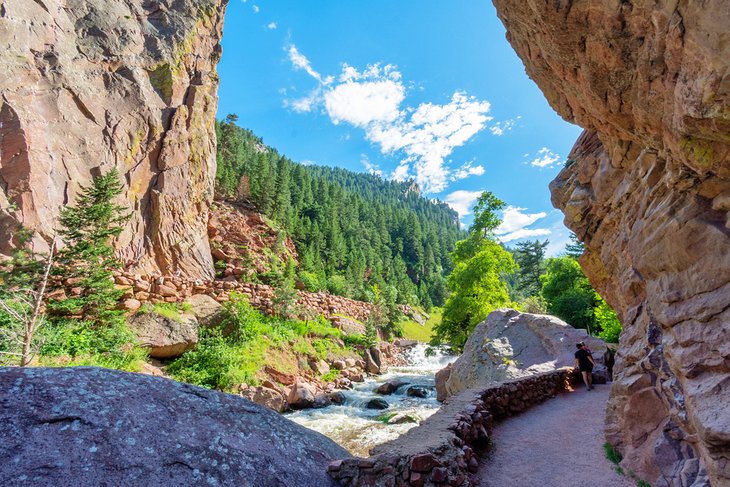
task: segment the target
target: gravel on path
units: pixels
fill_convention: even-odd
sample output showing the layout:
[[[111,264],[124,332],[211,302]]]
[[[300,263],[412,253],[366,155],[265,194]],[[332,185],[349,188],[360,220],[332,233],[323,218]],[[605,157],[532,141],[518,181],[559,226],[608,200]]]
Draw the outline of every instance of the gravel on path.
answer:
[[[473,479],[475,484],[484,487],[634,487],[636,483],[617,473],[613,464],[606,459],[604,451],[604,420],[610,385],[596,385],[594,390],[588,391],[581,387],[572,392],[562,394],[517,416],[508,419],[496,425],[492,437],[492,446],[486,457],[482,459],[479,470]]]

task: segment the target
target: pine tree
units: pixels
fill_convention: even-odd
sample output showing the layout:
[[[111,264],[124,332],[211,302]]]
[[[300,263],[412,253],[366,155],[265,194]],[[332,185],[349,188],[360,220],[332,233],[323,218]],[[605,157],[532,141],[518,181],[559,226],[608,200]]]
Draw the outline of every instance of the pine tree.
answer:
[[[80,296],[50,303],[52,310],[58,314],[80,315],[81,319],[98,323],[103,323],[120,317],[124,314],[115,308],[124,291],[115,288],[112,271],[121,267],[121,263],[115,256],[111,241],[121,233],[130,216],[125,207],[118,205],[113,201],[124,191],[116,168],[94,179],[93,185],[83,189],[75,204],[62,209],[59,221],[61,225],[58,233],[66,246],[59,252],[54,274],[69,278],[79,278],[77,285],[82,289]]]

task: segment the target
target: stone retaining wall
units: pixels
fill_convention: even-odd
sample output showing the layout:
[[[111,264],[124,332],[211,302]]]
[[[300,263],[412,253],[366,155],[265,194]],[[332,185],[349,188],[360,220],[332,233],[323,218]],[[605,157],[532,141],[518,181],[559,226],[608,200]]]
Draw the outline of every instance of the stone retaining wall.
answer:
[[[127,290],[124,299],[134,299],[140,303],[149,302],[179,302],[194,294],[206,294],[220,302],[228,301],[231,292],[237,292],[248,296],[252,306],[268,314],[275,313],[273,301],[275,288],[262,284],[241,282],[233,279],[213,280],[196,280],[173,277],[147,276],[123,272],[115,275],[115,283]],[[372,304],[322,292],[314,293],[303,291],[297,291],[297,304],[302,308],[301,312],[328,317],[339,314],[355,318],[362,321],[367,319],[373,307]]]
[[[369,458],[350,458],[333,462],[328,467],[329,474],[344,486],[375,486],[380,487],[411,486],[415,487],[434,486],[471,486],[469,474],[477,471],[478,457],[475,452],[488,444],[494,422],[522,412],[529,408],[570,389],[573,368],[566,367],[557,370],[519,379],[497,383],[481,390],[471,389],[449,398],[438,412],[410,431],[393,441],[380,445],[373,449]]]

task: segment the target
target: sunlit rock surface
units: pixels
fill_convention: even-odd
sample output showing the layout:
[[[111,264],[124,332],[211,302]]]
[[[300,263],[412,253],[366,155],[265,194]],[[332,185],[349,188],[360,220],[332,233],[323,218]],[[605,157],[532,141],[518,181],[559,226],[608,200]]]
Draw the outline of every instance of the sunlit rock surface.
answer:
[[[225,0],[0,0],[0,190],[0,252],[9,253],[19,223],[36,232],[35,248],[43,249],[52,235],[61,206],[72,201],[83,185],[89,185],[93,176],[117,167],[126,187],[121,202],[132,212],[132,220],[117,244],[125,263],[140,270],[212,278],[213,269],[206,229],[215,171],[214,119],[217,105],[217,73]]]
[[[623,466],[656,486],[730,485],[730,315],[730,14],[727,1],[604,2],[493,0],[510,40],[529,73],[559,115],[586,128],[574,147],[564,168],[551,185],[553,204],[565,212],[565,222],[587,245],[581,264],[595,286],[619,314],[625,328],[617,358],[616,376],[607,416],[607,437],[624,454]]]

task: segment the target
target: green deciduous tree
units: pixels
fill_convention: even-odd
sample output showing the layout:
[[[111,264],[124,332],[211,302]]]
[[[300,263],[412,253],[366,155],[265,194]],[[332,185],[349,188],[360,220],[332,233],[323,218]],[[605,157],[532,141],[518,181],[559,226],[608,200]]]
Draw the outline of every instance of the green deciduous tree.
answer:
[[[546,263],[546,272],[541,278],[543,284],[542,295],[546,299],[549,313],[557,316],[576,328],[588,329],[589,333],[595,331],[593,311],[600,299],[575,259],[568,257],[549,258]]]
[[[452,292],[445,304],[441,323],[435,326],[435,342],[448,341],[456,350],[461,349],[475,326],[493,310],[510,302],[505,276],[516,271],[517,267],[510,253],[499,244],[494,237],[494,230],[501,223],[497,213],[505,204],[489,192],[484,192],[480,197],[474,209],[474,222],[470,228],[468,238],[459,242],[451,255],[455,266],[448,279],[448,285]]]

